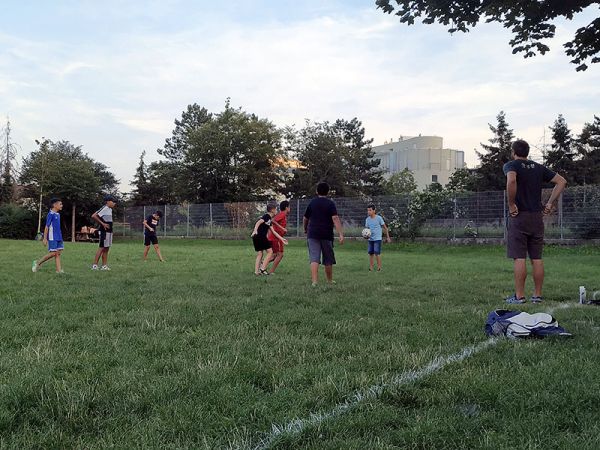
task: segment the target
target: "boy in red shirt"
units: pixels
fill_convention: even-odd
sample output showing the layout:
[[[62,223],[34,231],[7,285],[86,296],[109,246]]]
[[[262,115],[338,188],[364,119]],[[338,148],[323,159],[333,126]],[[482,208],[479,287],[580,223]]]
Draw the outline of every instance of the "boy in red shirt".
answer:
[[[273,225],[277,232],[283,237],[287,231],[286,227],[287,225],[287,217],[291,209],[289,201],[285,200],[280,203],[280,211],[273,219]],[[272,250],[273,252],[271,257],[273,264],[269,272],[272,276],[283,258],[284,254],[284,246],[281,240],[274,236],[270,230],[267,237],[272,244]],[[265,266],[268,265],[269,261]]]

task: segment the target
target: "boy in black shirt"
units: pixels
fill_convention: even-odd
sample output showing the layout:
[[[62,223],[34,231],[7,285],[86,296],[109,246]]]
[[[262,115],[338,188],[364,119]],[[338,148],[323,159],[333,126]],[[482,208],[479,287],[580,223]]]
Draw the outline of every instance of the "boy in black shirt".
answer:
[[[143,221],[144,229],[144,243],[145,247],[143,256],[143,260],[146,261],[150,246],[152,244],[159,258],[160,262],[165,262],[162,256],[159,248],[157,236],[156,231],[158,224],[163,215],[162,211],[157,211],[150,215]]]
[[[269,275],[266,269],[266,266],[270,260],[272,255],[272,245],[267,236],[269,230],[271,230],[272,234],[285,245],[287,245],[288,241],[279,235],[272,227],[272,219],[276,212],[276,205],[267,205],[267,213],[258,220],[255,225],[251,236],[253,240],[254,247],[257,254],[255,262],[255,275]],[[266,255],[263,261],[263,255],[266,250]]]

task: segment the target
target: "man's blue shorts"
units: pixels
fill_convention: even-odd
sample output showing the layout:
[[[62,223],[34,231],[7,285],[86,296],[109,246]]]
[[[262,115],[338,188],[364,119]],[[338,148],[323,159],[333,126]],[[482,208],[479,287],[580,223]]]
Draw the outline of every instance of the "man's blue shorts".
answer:
[[[51,252],[55,252],[60,250],[64,250],[64,244],[62,240],[49,240],[48,243],[48,251]]]
[[[378,240],[376,241],[368,241],[368,254],[371,255],[375,254],[376,255],[380,255],[381,253],[382,240]]]

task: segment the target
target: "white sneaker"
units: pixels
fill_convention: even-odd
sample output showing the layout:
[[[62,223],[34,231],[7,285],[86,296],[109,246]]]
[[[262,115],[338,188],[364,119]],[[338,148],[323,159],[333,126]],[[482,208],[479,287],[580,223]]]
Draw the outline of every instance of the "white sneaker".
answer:
[[[103,265],[100,270],[104,271],[108,271],[112,270],[106,265]]]
[[[33,273],[37,272],[37,271],[39,267],[37,263],[37,260],[34,260],[32,264],[32,271]]]
[[[91,270],[98,270],[98,265],[94,264],[93,266],[92,264]]]

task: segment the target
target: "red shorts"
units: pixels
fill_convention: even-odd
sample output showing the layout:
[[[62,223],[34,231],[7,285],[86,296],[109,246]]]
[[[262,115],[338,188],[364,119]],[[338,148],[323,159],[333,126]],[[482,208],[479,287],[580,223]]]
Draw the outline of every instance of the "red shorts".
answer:
[[[274,239],[276,240],[270,241],[272,245],[272,249],[273,253],[284,253],[284,244],[278,239]]]

